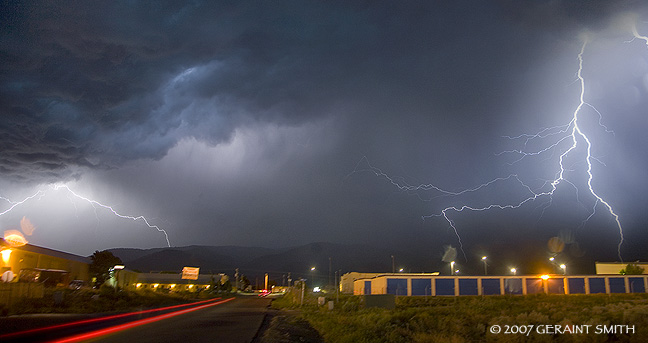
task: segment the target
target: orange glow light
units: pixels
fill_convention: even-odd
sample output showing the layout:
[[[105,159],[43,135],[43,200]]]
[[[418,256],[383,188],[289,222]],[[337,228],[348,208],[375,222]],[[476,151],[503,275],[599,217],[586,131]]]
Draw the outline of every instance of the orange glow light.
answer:
[[[9,261],[12,250],[10,249],[5,249],[0,252],[2,256],[2,259],[4,263],[8,263]]]
[[[546,280],[550,278],[550,276],[546,274],[544,275],[543,276],[542,274],[541,279]]]

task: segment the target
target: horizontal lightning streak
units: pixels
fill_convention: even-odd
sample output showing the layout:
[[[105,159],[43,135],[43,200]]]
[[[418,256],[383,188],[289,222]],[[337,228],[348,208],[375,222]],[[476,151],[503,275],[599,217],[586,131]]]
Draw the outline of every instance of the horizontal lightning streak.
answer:
[[[121,214],[112,208],[111,206],[105,205],[95,200],[90,199],[80,195],[71,190],[67,185],[53,185],[51,186],[54,190],[58,190],[62,188],[66,190],[76,197],[86,201],[94,205],[101,207],[110,211],[115,215],[121,218],[130,219],[134,221],[141,220],[150,228],[153,228],[160,232],[164,234],[168,247],[171,247],[167,232],[156,225],[151,225],[148,221],[144,216],[135,216],[125,215]]]
[[[118,212],[110,206],[101,203],[78,194],[69,188],[67,185],[56,184],[50,186],[51,189],[56,190],[64,189],[74,196],[90,203],[93,207],[97,206],[109,210],[116,216],[125,219],[130,219],[134,221],[141,220],[150,228],[156,229],[159,232],[163,233],[168,247],[172,247],[171,246],[167,232],[156,225],[152,225],[143,215],[135,216],[125,215]],[[16,207],[23,204],[32,199],[39,196],[43,196],[47,193],[43,190],[39,190],[35,193],[27,197],[21,201],[14,202],[4,197],[0,197],[0,199],[7,201],[12,205],[9,208],[0,213],[1,216],[11,211]]]

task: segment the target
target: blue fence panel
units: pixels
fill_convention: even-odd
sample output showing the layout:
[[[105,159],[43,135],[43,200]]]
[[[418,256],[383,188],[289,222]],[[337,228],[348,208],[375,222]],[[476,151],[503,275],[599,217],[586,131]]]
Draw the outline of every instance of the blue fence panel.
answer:
[[[628,279],[630,291],[632,293],[644,293],[646,292],[645,287],[644,278],[642,277],[630,277]]]
[[[499,295],[501,294],[500,285],[500,279],[488,279],[484,278],[483,280],[482,278],[482,284],[483,294],[486,295]]]
[[[590,278],[589,281],[590,294],[602,293],[606,293],[605,286],[605,279],[603,278]]]
[[[522,284],[522,279],[516,278],[514,279],[505,279],[505,293],[508,294],[521,294],[523,293]]]
[[[400,295],[404,295],[406,296],[408,294],[407,289],[407,279],[387,279],[387,293],[389,294]]]
[[[364,284],[364,294],[367,295],[371,295],[371,281],[365,281]]]
[[[455,295],[454,286],[454,279],[436,279],[435,281],[436,291],[436,295],[450,295],[454,296]]]
[[[546,280],[548,287],[548,293],[551,294],[565,294],[564,285],[564,279],[562,278],[551,278],[547,280]]]
[[[431,279],[413,279],[411,280],[412,284],[412,295],[431,295]]]
[[[619,278],[610,278],[608,279],[610,291],[610,293],[626,293],[625,285],[625,281],[624,278],[623,278],[617,277]]]
[[[568,281],[569,293],[572,294],[585,294],[585,282],[584,278],[569,278]]]
[[[544,287],[543,280],[539,278],[527,278],[526,280],[527,290],[527,294],[533,294],[544,293]]]
[[[477,285],[478,285],[477,279],[459,279],[459,294],[462,295],[478,295],[478,289]]]

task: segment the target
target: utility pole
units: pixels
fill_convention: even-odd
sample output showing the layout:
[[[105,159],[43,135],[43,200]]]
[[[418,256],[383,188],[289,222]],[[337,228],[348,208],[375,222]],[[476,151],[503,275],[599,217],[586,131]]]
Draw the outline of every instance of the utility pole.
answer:
[[[302,286],[301,293],[301,297],[300,308],[303,304],[305,289],[305,281],[303,278],[301,281],[302,285],[300,286]]]
[[[330,288],[331,284],[331,277],[332,261],[330,256],[329,259],[329,266],[328,281],[328,285]]]
[[[392,273],[395,273],[395,268],[394,255],[391,255],[392,263]]]

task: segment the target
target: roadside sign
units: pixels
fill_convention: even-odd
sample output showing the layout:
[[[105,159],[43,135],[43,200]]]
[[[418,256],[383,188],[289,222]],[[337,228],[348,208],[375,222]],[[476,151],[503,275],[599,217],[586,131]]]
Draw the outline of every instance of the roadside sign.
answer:
[[[182,279],[195,280],[199,279],[198,278],[199,272],[199,268],[193,267],[184,267],[182,273]]]

